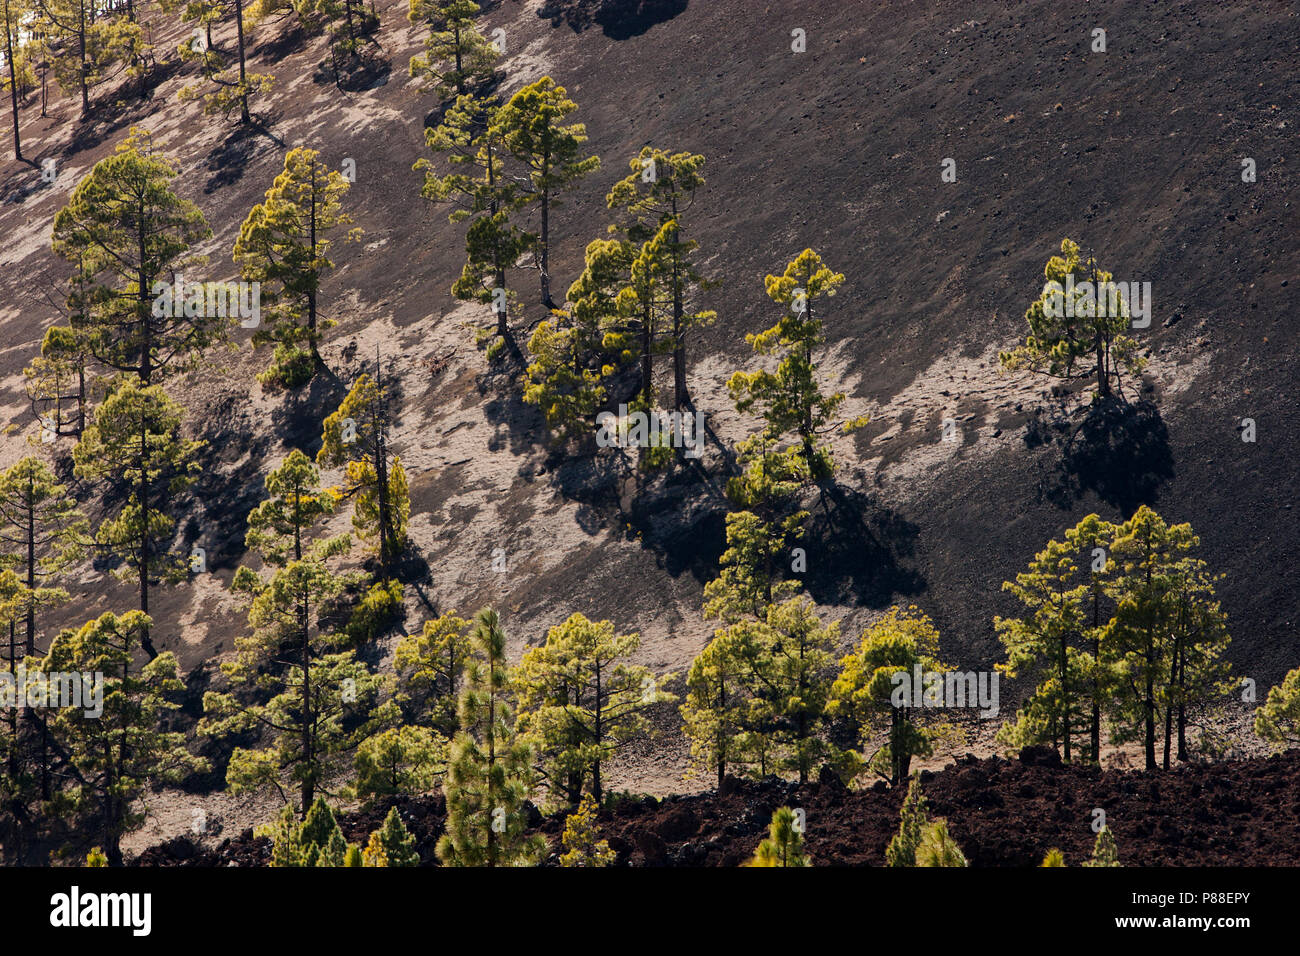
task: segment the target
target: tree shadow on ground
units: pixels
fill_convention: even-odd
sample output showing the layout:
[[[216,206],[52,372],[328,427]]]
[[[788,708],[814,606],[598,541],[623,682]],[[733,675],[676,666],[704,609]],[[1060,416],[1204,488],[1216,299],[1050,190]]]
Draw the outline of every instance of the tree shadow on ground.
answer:
[[[919,527],[892,510],[881,506],[868,495],[833,482],[822,487],[822,507],[814,508],[797,543],[807,554],[807,572],[798,575],[808,592],[821,605],[857,604],[873,608],[886,607],[899,596],[911,596],[922,592],[927,585],[924,577],[903,563],[914,554]]]
[[[387,83],[392,70],[391,61],[377,45],[373,48],[367,46],[354,55],[339,57],[332,55],[330,60],[322,62],[313,74],[312,81],[319,85],[332,84],[344,92],[357,92],[375,89]]]
[[[324,419],[335,411],[346,396],[349,387],[331,371],[326,370],[315,375],[307,387],[290,392],[285,400],[272,411],[272,427],[282,438],[286,447],[300,449],[312,459],[321,446]]]
[[[187,554],[194,545],[204,548],[207,570],[234,569],[245,554],[244,540],[248,515],[264,497],[264,474],[279,463],[265,460],[274,442],[269,429],[260,429],[238,413],[245,398],[230,394],[204,415],[205,427],[196,437],[207,441],[200,452],[198,478],[191,490],[195,507],[187,510],[190,516],[181,527],[181,543]]]
[[[212,149],[205,158],[203,167],[213,173],[203,185],[204,194],[210,194],[221,188],[235,184],[241,179],[249,163],[257,153],[258,138],[263,135],[280,149],[284,148],[284,142],[270,132],[269,125],[274,121],[272,117],[258,115],[250,125],[240,125],[234,128],[229,135]]]
[[[672,19],[686,10],[689,0],[546,0],[537,12],[540,18],[549,20],[553,28],[567,24],[576,34],[598,25],[608,38],[620,41],[644,34],[654,26]]]
[[[1161,486],[1174,476],[1173,458],[1168,439],[1168,430],[1155,403],[1148,398],[1129,403],[1117,398],[1094,403],[1074,429],[1063,428],[1059,419],[1052,423],[1053,437],[1040,422],[1034,440],[1037,444],[1060,443],[1061,454],[1039,484],[1042,497],[1061,509],[1069,509],[1089,491],[1128,517],[1144,504],[1153,506]],[[1026,443],[1030,443],[1031,432],[1027,432]]]

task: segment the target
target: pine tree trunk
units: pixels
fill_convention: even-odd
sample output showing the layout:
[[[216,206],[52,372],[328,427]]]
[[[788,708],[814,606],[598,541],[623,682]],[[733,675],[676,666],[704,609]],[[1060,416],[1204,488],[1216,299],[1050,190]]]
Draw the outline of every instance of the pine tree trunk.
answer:
[[[140,429],[140,455],[139,464],[141,475],[139,490],[141,515],[143,523],[140,541],[141,545],[138,572],[140,610],[144,615],[149,615],[149,590],[150,538],[148,524],[149,512],[149,488],[148,484],[149,460],[147,447],[146,422],[142,409]],[[146,631],[142,635],[142,646],[151,661],[157,657],[150,632]]]
[[[243,0],[235,0],[235,16],[237,32],[237,46],[239,62],[239,79],[241,95],[240,103],[241,109],[241,123],[245,125],[250,124],[251,120],[248,104],[248,94],[246,85],[246,59],[243,16]]]
[[[1071,742],[1070,703],[1068,683],[1068,659],[1066,638],[1063,633],[1060,640],[1060,669],[1064,747],[1063,752],[1063,760],[1068,763],[1071,759]]]
[[[5,24],[6,56],[9,69],[10,85],[10,94],[13,124],[14,153],[15,161],[22,162],[23,158],[21,151],[20,132],[20,120],[17,82],[14,59],[13,36],[13,29],[16,25],[11,22],[9,0],[4,0],[3,12]]]

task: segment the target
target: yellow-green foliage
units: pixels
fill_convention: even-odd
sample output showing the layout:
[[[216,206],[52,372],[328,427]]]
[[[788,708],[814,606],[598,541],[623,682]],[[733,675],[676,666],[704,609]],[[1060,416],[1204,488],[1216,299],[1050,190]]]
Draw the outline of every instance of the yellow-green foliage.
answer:
[[[597,805],[593,797],[587,793],[578,806],[566,819],[562,842],[565,851],[559,859],[562,867],[603,867],[612,865],[616,857],[607,840],[599,839],[596,818]]]
[[[803,835],[796,825],[795,813],[788,807],[781,807],[774,812],[769,828],[769,836],[760,843],[751,861],[745,865],[753,867],[807,867],[811,864],[803,849]]]

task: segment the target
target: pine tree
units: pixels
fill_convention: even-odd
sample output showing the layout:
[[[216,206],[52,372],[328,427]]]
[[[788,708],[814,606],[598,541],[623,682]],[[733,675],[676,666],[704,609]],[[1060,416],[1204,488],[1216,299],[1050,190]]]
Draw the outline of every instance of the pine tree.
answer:
[[[1117,848],[1112,831],[1109,826],[1103,826],[1098,833],[1091,859],[1083,863],[1083,867],[1121,867],[1118,857]]]
[[[723,627],[693,661],[687,676],[685,697],[680,707],[684,731],[689,741],[693,770],[716,771],[716,789],[723,789],[728,769],[745,760],[744,734],[750,706],[749,690],[743,679],[743,663],[736,651],[730,629]]]
[[[640,388],[633,409],[648,412],[655,408],[657,395],[654,384],[654,356],[671,348],[671,339],[664,337],[664,328],[671,320],[672,299],[670,290],[665,281],[669,266],[667,252],[675,224],[669,221],[637,247],[628,243],[628,253],[631,257],[628,267],[626,283],[618,292],[615,302],[619,314],[626,322],[626,330],[614,332],[610,339],[610,344],[620,347],[626,359],[639,359],[641,374]]]
[[[88,524],[64,485],[60,484],[47,464],[27,455],[0,475],[0,541],[15,550],[24,586],[25,648],[28,655],[36,655],[36,608],[66,600],[67,594],[61,588],[46,586],[45,582],[60,575],[83,555],[88,533]]]
[[[130,18],[105,15],[95,0],[40,0],[35,7],[34,33],[42,38],[43,56],[49,63],[56,81],[65,92],[80,95],[81,119],[89,118],[92,109],[91,91],[109,77],[114,64],[122,62],[137,63],[144,51],[142,28]]]
[[[925,829],[930,822],[928,815],[928,803],[922,791],[919,774],[913,774],[900,813],[900,827],[888,846],[886,852],[887,865],[891,867],[916,867],[917,855],[922,845]]]
[[[829,670],[832,652],[837,644],[839,629],[838,621],[825,626],[819,619],[815,604],[806,598],[792,598],[768,608],[764,627],[756,630],[766,661],[761,671],[761,682],[754,685],[755,697],[763,703],[768,713],[767,718],[781,752],[778,768],[796,773],[799,784],[807,783],[820,760],[833,751],[819,733],[825,720],[832,682]]]
[[[80,328],[69,326],[53,326],[47,329],[41,345],[40,354],[24,371],[26,389],[33,413],[43,430],[55,437],[69,434],[80,436],[84,430],[91,391],[96,384],[88,379],[88,367],[93,358],[87,333],[83,324]]]
[[[272,838],[272,855],[270,867],[340,867],[349,865],[349,858],[355,858],[357,847],[346,842],[334,811],[322,797],[316,797],[300,823],[289,805],[283,808],[275,823],[260,833]]]
[[[12,116],[12,128],[14,148],[14,158],[16,162],[23,162],[21,143],[19,101],[20,97],[18,73],[20,67],[21,45],[21,24],[24,18],[29,12],[18,0],[3,0],[0,10],[0,19],[3,23],[5,48],[4,53],[8,75],[7,87],[9,91]]]
[[[21,699],[6,700],[3,709],[6,731],[0,742],[0,832],[7,864],[24,865],[29,842],[39,822],[33,818],[32,809],[39,800],[49,800],[52,796],[47,749],[48,726],[36,708],[24,709]],[[0,627],[8,631],[7,648],[4,658],[12,688],[18,688],[18,668],[26,663],[20,651],[18,628],[29,602],[29,594],[18,575],[0,560]],[[42,753],[37,753],[33,734],[24,732],[20,719],[24,714],[39,725]]]
[[[415,840],[404,824],[395,805],[390,810],[381,828],[378,832],[385,856],[387,867],[413,867],[419,865],[420,860],[415,848]]]
[[[307,383],[319,372],[328,371],[318,349],[323,335],[336,321],[322,317],[320,303],[322,281],[336,266],[327,254],[333,242],[329,234],[354,222],[343,210],[343,200],[351,185],[338,170],[331,170],[316,150],[300,146],[286,153],[283,169],[266,193],[264,201],[254,206],[241,226],[232,254],[244,280],[259,282],[264,308],[262,325],[253,335],[254,346],[275,343],[274,360],[259,380],[295,389]],[[348,241],[358,240],[362,230],[354,227],[345,234]]]
[[[938,820],[926,825],[922,833],[921,843],[917,850],[916,857],[918,867],[965,867],[969,865],[960,848],[949,834],[946,821]]]
[[[535,261],[538,270],[543,304],[553,308],[549,262],[551,210],[560,204],[559,195],[576,187],[583,177],[600,168],[600,160],[596,155],[582,157],[583,145],[587,140],[585,125],[580,123],[563,125],[565,119],[578,108],[577,103],[568,98],[566,90],[546,76],[519,90],[493,117],[493,125],[498,129],[502,146],[523,167],[529,187],[523,199],[540,207],[540,225],[534,245]]]
[[[96,543],[124,560],[123,578],[137,580],[140,611],[148,615],[150,587],[155,583],[177,581],[186,573],[181,559],[169,550],[177,521],[168,511],[175,508],[176,496],[191,485],[198,466],[194,457],[204,442],[184,439],[179,431],[184,409],[168,397],[160,385],[144,386],[125,379],[96,411],[93,424],[87,427],[73,453],[76,475],[81,479],[102,481],[113,494],[107,500],[122,500],[115,516],[104,520],[96,534]],[[152,659],[155,653],[147,628],[142,634],[143,647]]]
[[[421,633],[407,636],[397,646],[394,657],[394,667],[397,678],[396,694],[405,712],[422,724],[426,724],[447,735],[456,731],[456,712],[463,671],[471,653],[470,622],[450,611],[438,617],[425,621]]]
[[[1066,532],[1066,541],[1089,567],[1085,577],[1086,595],[1083,601],[1084,622],[1082,636],[1085,653],[1079,657],[1090,668],[1085,677],[1084,693],[1088,694],[1090,709],[1089,720],[1090,734],[1089,761],[1100,764],[1102,713],[1109,708],[1114,678],[1108,663],[1111,656],[1103,650],[1102,643],[1111,614],[1102,612],[1103,605],[1108,603],[1115,566],[1109,557],[1117,527],[1093,514],[1085,517],[1073,528]]]
[[[1280,750],[1300,745],[1300,667],[1288,672],[1280,684],[1270,688],[1265,703],[1256,710],[1254,721],[1254,733]]]
[[[331,38],[331,51],[332,63],[337,74],[341,65],[358,61],[366,44],[373,41],[372,36],[379,26],[378,16],[371,10],[367,11],[362,0],[294,0],[293,7],[304,27],[311,33],[326,32]]]
[[[1165,765],[1168,769],[1172,731],[1170,708],[1180,712],[1179,728],[1185,728],[1187,709],[1225,691],[1226,670],[1222,654],[1229,641],[1224,615],[1213,595],[1213,583],[1203,564],[1191,554],[1200,543],[1189,524],[1171,525],[1145,505],[1118,529],[1112,552],[1118,566],[1112,586],[1117,606],[1105,639],[1123,677],[1115,704],[1118,740],[1142,739],[1147,769],[1156,769],[1157,720],[1165,716]]]
[[[520,728],[537,741],[551,787],[573,805],[579,801],[586,778],[591,777],[591,793],[598,802],[603,798],[602,768],[618,750],[650,729],[643,711],[653,704],[674,699],[659,689],[649,668],[626,663],[640,645],[639,634],[617,635],[611,621],[592,622],[577,612],[548,631],[545,644],[527,651],[518,665]]]
[[[344,468],[344,484],[330,491],[337,499],[353,499],[353,527],[362,539],[376,542],[381,571],[387,576],[406,549],[410,503],[406,475],[399,459],[391,454],[387,434],[393,423],[388,388],[382,381],[363,373],[358,378],[337,410],[325,419],[321,447],[317,454],[318,465]]]
[[[379,683],[333,626],[344,591],[352,580],[331,569],[329,562],[351,546],[346,535],[307,542],[306,533],[330,511],[329,495],[320,493],[318,475],[303,454],[292,452],[266,480],[270,499],[250,514],[247,543],[259,551],[267,570],[260,574],[243,565],[234,576],[231,590],[249,596],[249,620],[253,634],[236,638],[237,658],[220,666],[231,687],[228,692],[207,691],[203,699],[205,715],[198,732],[220,736],[258,728],[267,735],[267,745],[258,749],[238,747],[232,753],[225,778],[233,793],[273,787],[287,799],[285,786],[297,785],[299,813],[306,813],[329,770],[363,731],[349,728],[346,719],[350,712],[363,712]]]
[[[886,776],[895,788],[908,778],[912,758],[930,756],[934,732],[921,726],[913,714],[923,703],[915,698],[922,690],[914,687],[909,695],[894,680],[895,674],[904,673],[910,677],[918,665],[925,672],[939,671],[943,666],[939,660],[939,634],[929,617],[913,606],[904,610],[894,606],[888,613],[865,631],[853,653],[842,659],[840,672],[831,689],[827,709],[831,714],[847,717],[869,733],[884,724],[888,741],[868,763]]]
[[[447,739],[435,731],[416,725],[403,725],[384,730],[364,740],[358,747],[354,763],[356,778],[352,791],[358,799],[422,794],[431,790],[437,778],[446,772],[449,748]]]
[[[195,0],[186,7],[182,20],[201,23],[207,31],[207,40],[199,45],[192,36],[181,43],[179,49],[182,62],[197,60],[200,74],[207,83],[194,83],[181,89],[177,97],[183,102],[200,100],[205,114],[219,114],[227,118],[238,108],[242,125],[252,124],[249,100],[269,92],[273,83],[273,76],[248,72],[246,61],[246,33],[249,28],[245,23],[244,0]],[[211,40],[212,24],[218,24],[232,18],[236,32],[234,58],[213,46]]]
[[[1024,345],[998,356],[1003,367],[1012,370],[1027,368],[1034,372],[1068,380],[1095,379],[1098,398],[1108,398],[1119,385],[1121,371],[1137,377],[1145,363],[1137,353],[1137,343],[1126,334],[1130,319],[1128,305],[1117,295],[1117,309],[1111,309],[1108,302],[1113,274],[1100,270],[1095,258],[1080,259],[1080,245],[1067,238],[1061,241],[1061,255],[1049,258],[1044,271],[1048,283],[1057,283],[1056,289],[1047,284],[1025,314],[1030,331]]]
[[[53,250],[77,265],[80,282],[69,305],[84,327],[95,358],[113,369],[135,373],[146,387],[168,371],[193,368],[203,350],[225,339],[233,318],[207,314],[207,305],[173,298],[173,274],[203,260],[189,249],[212,234],[196,204],[177,196],[170,187],[179,170],[175,162],[153,150],[150,133],[133,127],[130,135],[110,157],[100,160],[74,190],[68,204],[54,217]]]
[[[427,200],[451,205],[449,220],[454,223],[467,221],[465,266],[450,290],[458,299],[491,305],[496,316],[496,333],[501,342],[488,351],[490,360],[510,341],[509,304],[511,296],[506,281],[506,270],[513,267],[522,253],[533,245],[536,238],[519,227],[517,220],[525,197],[519,184],[506,172],[505,161],[508,156],[504,144],[504,131],[499,121],[501,107],[468,93],[458,98],[437,127],[425,130],[426,145],[436,156],[445,156],[449,171],[441,176],[429,158],[418,159],[413,168],[425,174],[421,195]]]
[[[698,243],[685,237],[687,215],[704,180],[700,172],[705,162],[703,155],[686,152],[673,153],[646,145],[629,163],[632,172],[613,187],[607,197],[608,207],[625,209],[630,220],[625,233],[633,242],[643,242],[662,235],[662,281],[670,302],[668,322],[668,343],[673,356],[674,378],[674,408],[680,412],[690,401],[686,378],[687,341],[692,330],[710,323],[717,317],[713,311],[693,310],[691,304],[697,290],[710,286],[695,264]]]
[[[774,812],[769,828],[769,835],[759,845],[752,859],[748,865],[754,867],[807,867],[811,864],[804,852],[802,834],[795,826],[794,812],[788,807],[781,807]]]
[[[445,866],[518,866],[535,864],[545,851],[545,838],[539,834],[528,835],[524,805],[533,787],[532,748],[517,736],[509,700],[512,682],[505,658],[505,636],[495,611],[485,608],[476,616],[473,637],[475,653],[466,674],[466,688],[461,695],[461,729],[454,740],[450,765],[444,788],[447,804],[446,833],[438,840],[436,853]]]
[[[998,668],[1012,678],[1028,673],[1044,677],[1024,709],[1035,729],[1045,716],[1053,746],[1063,744],[1063,757],[1068,762],[1072,757],[1073,735],[1087,719],[1083,674],[1092,669],[1072,643],[1085,627],[1084,604],[1089,586],[1078,583],[1078,568],[1074,562],[1076,548],[1069,542],[1051,541],[1031,562],[1028,571],[1003,584],[1003,590],[1013,593],[1025,608],[1021,618],[994,617],[994,626],[1008,655],[1008,662]],[[1005,724],[1000,737],[1022,745],[1041,742],[1026,726]]]
[[[605,867],[613,865],[618,855],[610,848],[608,840],[598,839],[596,821],[598,805],[590,794],[585,794],[576,808],[566,818],[562,841],[564,852],[560,858],[560,866],[565,867]]]
[[[478,29],[474,21],[481,11],[475,0],[410,0],[408,18],[413,23],[429,25],[431,32],[425,41],[425,55],[410,58],[409,75],[426,80],[442,101],[465,94],[491,78],[498,51]]]
[[[372,831],[366,848],[362,853],[362,867],[388,867],[388,862],[379,831]]]
[[[165,651],[137,670],[134,666],[137,649],[149,646],[147,635],[152,623],[148,615],[133,611],[119,617],[109,612],[77,629],[64,631],[55,638],[41,668],[47,672],[101,674],[103,685],[103,714],[88,716],[85,708],[61,708],[52,719],[54,734],[76,770],[70,792],[74,812],[86,814],[111,866],[122,865],[121,837],[142,822],[144,816],[133,808],[150,783],[176,782],[190,772],[206,769],[206,762],[187,753],[182,733],[165,730],[165,716],[180,706],[172,700],[183,688],[175,655]]]
[[[527,346],[533,358],[522,400],[538,406],[543,412],[557,444],[589,432],[595,413],[606,403],[612,379],[637,356],[635,349],[628,344],[628,327],[624,322],[619,298],[632,266],[632,247],[627,241],[597,239],[587,245],[584,270],[567,292],[568,308],[552,311],[551,318],[540,321]],[[643,408],[651,405],[643,386]],[[648,355],[643,360],[643,382],[650,382],[644,370]]]
[[[318,469],[302,451],[294,448],[264,480],[268,497],[249,513],[244,546],[258,552],[267,564],[279,567],[304,559],[307,535],[315,525],[335,511],[336,499],[330,491],[321,489]]]
[[[823,395],[817,382],[814,350],[824,342],[823,321],[816,315],[816,300],[835,295],[845,276],[833,272],[812,249],[805,249],[779,276],[767,275],[764,286],[770,299],[786,308],[779,322],[762,333],[747,335],[746,340],[758,355],[771,355],[779,349],[783,355],[775,371],[736,372],[728,382],[728,389],[742,414],[757,406],[765,423],[765,438],[772,443],[792,434],[806,463],[811,480],[820,481],[830,477],[834,468],[830,450],[822,443],[821,436],[834,429],[848,432],[866,423],[866,416],[847,422],[832,422],[845,397],[842,393]]]

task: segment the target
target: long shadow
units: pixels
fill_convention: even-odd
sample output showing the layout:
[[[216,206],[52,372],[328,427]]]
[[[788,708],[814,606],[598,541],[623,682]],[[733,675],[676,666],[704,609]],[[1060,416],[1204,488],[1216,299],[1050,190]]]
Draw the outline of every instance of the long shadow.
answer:
[[[830,605],[856,604],[876,608],[888,606],[899,596],[911,596],[922,592],[926,586],[925,577],[903,563],[913,556],[920,528],[890,509],[881,506],[869,496],[831,481],[822,486],[822,507],[814,509],[797,544],[806,550],[807,571],[799,576],[810,594],[818,603]]]
[[[203,185],[204,194],[210,194],[220,188],[232,185],[238,182],[243,176],[248,164],[256,153],[258,130],[250,126],[241,125],[233,130],[229,136],[211,150],[204,160],[204,168],[213,173]]]
[[[347,394],[347,386],[331,371],[325,370],[316,374],[306,388],[292,391],[287,400],[272,411],[272,425],[276,433],[280,434],[288,447],[298,448],[313,459],[321,446],[324,419],[336,410]]]
[[[207,570],[235,569],[245,552],[244,540],[248,515],[264,496],[264,472],[276,464],[265,459],[272,446],[270,430],[254,427],[237,414],[240,403],[235,396],[229,396],[206,416],[208,427],[198,437],[207,441],[201,452],[199,477],[191,491],[196,507],[181,529],[181,543],[187,551],[196,545],[204,548]],[[228,465],[240,462],[232,471]]]
[[[292,54],[300,52],[305,49],[311,37],[298,20],[289,13],[273,22],[278,26],[286,20],[292,20],[287,28],[270,32],[270,38],[251,49],[251,54],[272,63],[282,60]]]
[[[578,34],[594,26],[601,27],[604,35],[616,41],[622,41],[644,34],[654,26],[672,19],[686,10],[689,0],[547,0],[538,11],[538,17],[549,20],[554,28],[565,24]]]
[[[1174,476],[1173,458],[1168,439],[1168,430],[1155,403],[1146,398],[1132,404],[1116,398],[1093,404],[1074,430],[1063,433],[1058,427],[1056,439],[1061,446],[1061,455],[1041,484],[1042,496],[1061,509],[1068,509],[1089,491],[1128,517],[1144,504],[1154,505],[1161,486]]]
[[[319,85],[334,85],[343,92],[357,92],[379,88],[387,83],[392,70],[391,60],[379,50],[366,47],[353,56],[323,61],[312,75],[313,82]]]

